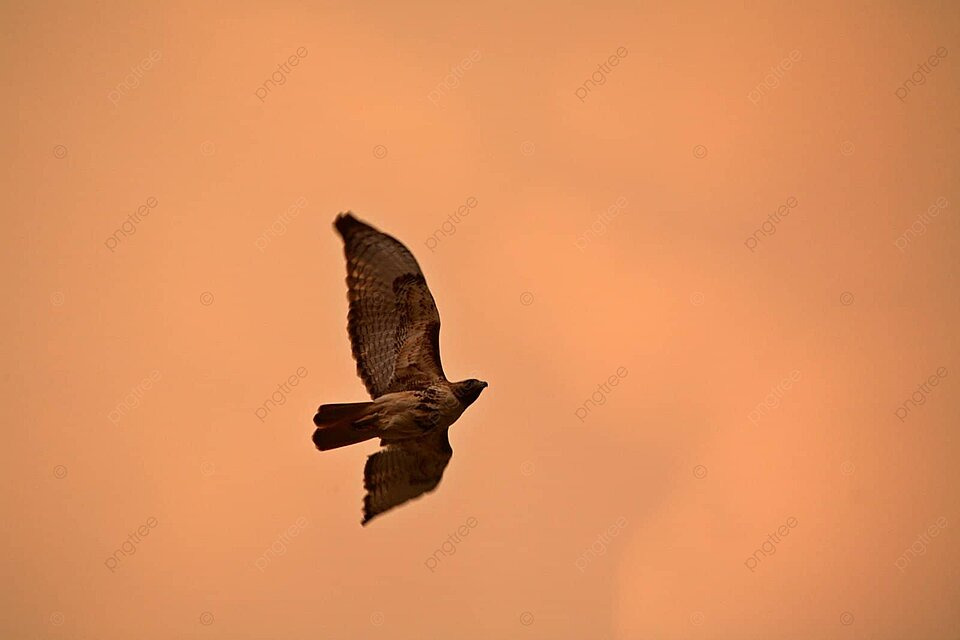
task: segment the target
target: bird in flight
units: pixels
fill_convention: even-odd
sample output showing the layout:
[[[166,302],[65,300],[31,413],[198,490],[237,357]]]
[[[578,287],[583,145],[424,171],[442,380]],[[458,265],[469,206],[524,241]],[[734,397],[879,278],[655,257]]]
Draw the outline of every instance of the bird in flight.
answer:
[[[415,257],[401,242],[346,213],[337,216],[334,225],[345,243],[349,307],[348,329],[357,371],[373,401],[365,402],[321,405],[315,415],[313,441],[318,449],[325,451],[380,437],[381,449],[367,458],[364,470],[365,495],[362,524],[391,509],[436,488],[453,453],[448,438],[448,429],[488,385],[478,379],[448,382],[442,368],[439,347],[440,318],[435,302]]]

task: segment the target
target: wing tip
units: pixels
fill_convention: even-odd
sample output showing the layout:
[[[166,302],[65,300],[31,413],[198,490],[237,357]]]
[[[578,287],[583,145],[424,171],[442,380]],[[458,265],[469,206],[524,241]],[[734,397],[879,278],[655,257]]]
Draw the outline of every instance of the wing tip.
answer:
[[[335,219],[334,226],[339,233],[344,236],[352,230],[369,226],[355,217],[352,212],[348,210],[348,211],[339,213]]]
[[[369,494],[364,497],[363,516],[360,524],[365,527],[375,518],[384,511],[375,511],[371,502]]]

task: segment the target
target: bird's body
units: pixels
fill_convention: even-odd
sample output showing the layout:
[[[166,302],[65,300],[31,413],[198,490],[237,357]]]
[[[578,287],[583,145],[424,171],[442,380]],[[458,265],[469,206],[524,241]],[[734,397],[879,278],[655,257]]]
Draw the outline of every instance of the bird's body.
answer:
[[[370,402],[347,405],[323,405],[317,413],[318,425],[326,422],[329,427],[315,431],[315,444],[322,450],[337,448],[342,445],[329,446],[330,438],[337,429],[330,428],[336,423],[359,435],[366,434],[369,438],[380,437],[384,443],[400,442],[406,439],[420,437],[431,431],[449,428],[460,416],[466,408],[457,398],[453,390],[453,383],[444,381],[432,384],[422,390],[402,391],[385,394]],[[358,411],[349,413],[349,420],[344,421],[341,414],[329,414],[324,407],[354,406]],[[335,419],[326,421],[327,416]]]
[[[329,450],[379,437],[384,448],[368,458],[365,470],[364,524],[379,514],[437,487],[452,453],[446,432],[488,384],[474,379],[451,383],[444,376],[439,355],[439,314],[418,264],[404,244],[347,214],[338,215],[334,225],[344,239],[348,273],[347,280],[350,304],[348,327],[358,372],[373,399],[369,402],[321,405],[313,421],[318,427],[312,438],[318,449]]]

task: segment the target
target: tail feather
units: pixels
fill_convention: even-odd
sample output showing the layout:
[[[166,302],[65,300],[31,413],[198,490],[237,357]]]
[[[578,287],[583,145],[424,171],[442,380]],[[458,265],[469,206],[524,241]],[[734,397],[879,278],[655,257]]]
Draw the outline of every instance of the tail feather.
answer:
[[[317,427],[312,439],[317,448],[321,450],[327,450],[355,444],[378,436],[379,432],[374,428],[370,428],[377,418],[370,410],[374,403],[370,402],[330,404],[320,406],[313,420]]]
[[[373,402],[358,402],[356,403],[343,403],[325,404],[320,406],[316,415],[314,421],[319,427],[321,423],[330,423],[345,418],[355,416],[371,406]]]

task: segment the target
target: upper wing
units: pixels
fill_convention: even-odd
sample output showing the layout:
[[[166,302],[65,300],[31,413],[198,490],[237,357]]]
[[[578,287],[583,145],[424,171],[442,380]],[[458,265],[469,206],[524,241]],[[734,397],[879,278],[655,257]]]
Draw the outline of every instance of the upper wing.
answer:
[[[364,472],[364,484],[367,494],[364,499],[364,525],[376,516],[436,488],[453,453],[447,435],[447,428],[430,432],[422,437],[388,445],[367,459]]]
[[[347,279],[349,303],[348,328],[358,372],[371,396],[375,398],[390,392],[422,388],[438,380],[445,380],[440,358],[439,345],[440,318],[434,301],[417,262],[409,250],[397,240],[356,219],[348,212],[337,217],[334,225],[344,240],[347,265]]]

